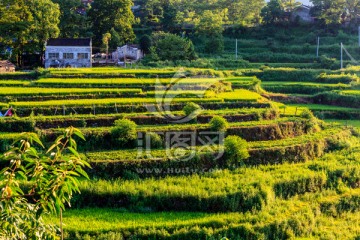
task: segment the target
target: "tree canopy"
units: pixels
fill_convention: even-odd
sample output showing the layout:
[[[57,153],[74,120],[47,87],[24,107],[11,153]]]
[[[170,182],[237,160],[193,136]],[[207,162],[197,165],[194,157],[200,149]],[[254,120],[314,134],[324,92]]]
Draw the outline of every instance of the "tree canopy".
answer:
[[[47,39],[53,37],[57,37],[59,34],[59,27],[58,29],[60,11],[58,5],[49,0],[31,0],[27,1],[23,0],[5,0],[0,2],[0,42],[5,45],[11,47],[16,58],[18,65],[22,65],[22,54],[27,51],[32,52],[42,52],[44,48],[44,44]]]
[[[64,38],[92,37],[91,28],[91,23],[87,17],[86,13],[79,13],[79,10],[88,10],[91,6],[84,6],[80,0],[52,0],[53,2],[58,4],[61,12],[60,17],[59,30],[60,28],[60,36]]]
[[[135,39],[135,35],[132,26],[135,22],[135,18],[131,10],[132,2],[131,0],[98,0],[93,3],[91,8],[88,14],[89,18],[92,23],[93,43],[99,47],[102,43],[102,37],[104,33],[109,33],[113,36],[112,41],[110,41],[110,48],[114,49],[120,45],[125,44],[123,43],[131,42]]]

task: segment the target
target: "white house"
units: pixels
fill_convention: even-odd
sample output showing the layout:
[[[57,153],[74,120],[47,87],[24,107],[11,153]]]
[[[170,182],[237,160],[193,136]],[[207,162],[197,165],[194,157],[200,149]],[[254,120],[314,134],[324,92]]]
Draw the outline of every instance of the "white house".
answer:
[[[49,39],[46,44],[45,57],[45,63],[44,61],[45,68],[54,67],[92,67],[92,41],[89,37],[85,39]]]
[[[313,16],[311,14],[311,8],[310,6],[302,5],[298,7],[291,13],[291,20],[294,21],[295,21],[298,17],[300,21],[308,23],[312,23],[315,21]]]
[[[139,47],[140,46],[134,45],[125,45],[121,47],[118,47],[116,51],[112,53],[112,59],[115,61],[119,62],[125,59],[128,60],[137,61],[143,58],[145,56]]]

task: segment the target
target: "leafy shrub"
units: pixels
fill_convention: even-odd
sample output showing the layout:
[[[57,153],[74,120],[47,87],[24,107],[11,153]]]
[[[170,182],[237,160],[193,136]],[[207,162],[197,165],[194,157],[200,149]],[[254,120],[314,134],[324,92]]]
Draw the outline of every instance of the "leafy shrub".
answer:
[[[243,139],[238,136],[227,136],[225,140],[224,144],[226,156],[226,165],[229,166],[235,166],[242,162],[250,157],[248,150],[248,143]]]
[[[146,134],[146,139],[149,139],[150,140],[150,144],[152,149],[157,149],[163,147],[164,144],[163,140],[160,135],[156,133],[151,132]]]
[[[312,112],[313,111],[311,111],[308,109],[304,109],[300,115],[300,117],[307,119],[314,119],[315,117]]]
[[[183,111],[184,112],[186,116],[195,116],[200,112],[201,108],[198,104],[191,102],[188,103],[184,106]]]
[[[136,123],[130,120],[126,119],[120,119],[115,121],[115,125],[111,130],[111,136],[114,143],[118,144],[122,147],[126,146],[136,139],[137,137],[137,132],[136,127],[137,127]]]
[[[323,55],[319,58],[318,62],[319,62],[321,67],[325,69],[334,69],[336,66],[336,59],[334,58],[330,58],[326,56]]]
[[[306,109],[299,115],[303,118],[307,119],[307,121],[305,123],[305,132],[309,133],[312,132],[317,132],[321,130],[319,124],[319,122],[311,111],[307,109]]]
[[[210,126],[211,130],[216,131],[226,131],[228,129],[229,125],[228,121],[224,118],[220,116],[214,116],[210,122]]]
[[[328,144],[328,150],[331,151],[336,151],[344,149],[347,149],[351,147],[351,145],[350,141],[341,139],[333,138],[329,138],[327,142]]]
[[[360,80],[358,76],[349,74],[335,74],[329,75],[325,73],[322,74],[321,73],[317,79],[318,82],[331,83],[341,83],[345,84],[356,83],[360,82]]]

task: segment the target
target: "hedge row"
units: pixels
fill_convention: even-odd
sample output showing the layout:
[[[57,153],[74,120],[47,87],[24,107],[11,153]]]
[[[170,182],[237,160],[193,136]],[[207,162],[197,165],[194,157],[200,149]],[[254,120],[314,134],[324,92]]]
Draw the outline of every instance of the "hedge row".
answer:
[[[300,84],[292,83],[290,84],[281,84],[267,85],[263,85],[263,87],[266,91],[275,93],[294,94],[306,94],[310,95],[328,91],[338,90],[342,90],[351,89],[351,85],[340,84],[336,85],[314,84]]]
[[[27,72],[19,73],[21,72],[18,72],[14,73],[1,73],[0,76],[0,80],[33,80],[38,78],[39,76],[40,75],[36,72]]]
[[[316,82],[318,76],[326,70],[303,69],[287,68],[266,68],[261,71],[246,71],[242,73],[247,76],[254,76],[254,75],[263,81],[285,81],[290,82],[288,81],[303,82]]]
[[[62,100],[77,99],[86,99],[119,98],[123,98],[140,97],[145,95],[138,93],[128,93],[124,92],[120,93],[108,93],[100,92],[98,93],[72,94],[70,92],[65,95],[52,94],[45,96],[41,96],[37,94],[31,95],[33,96],[20,95],[16,95],[0,96],[0,101],[3,102],[15,102],[20,101],[18,102],[39,101]]]
[[[241,70],[241,74],[248,76],[254,76],[258,77],[261,81],[286,82],[308,82],[323,83],[336,84],[340,83],[345,84],[355,83],[359,83],[360,79],[355,74],[347,73],[352,71],[341,72],[337,71],[333,71],[321,69],[309,69],[287,68],[268,68],[268,67],[261,70],[257,69],[253,70]]]
[[[277,63],[282,62],[299,63],[303,63],[314,62],[316,59],[313,54],[304,55],[283,53],[276,53],[268,51],[267,52],[255,53],[248,53],[250,54],[241,53],[241,56],[246,60],[252,62],[262,62]]]
[[[290,122],[283,122],[275,123],[259,126],[243,126],[239,127],[233,126],[227,130],[226,135],[237,135],[248,141],[263,141],[281,139],[302,135],[307,132],[306,125],[303,121]],[[109,150],[114,149],[118,149],[119,147],[116,141],[112,141],[111,133],[107,130],[99,130],[95,128],[84,132],[86,138],[86,142],[80,141],[78,144],[79,149],[82,151]],[[173,129],[165,130],[159,133],[163,135],[170,131],[171,133],[178,132],[192,132],[198,136],[201,134],[202,138],[209,136],[211,140],[213,136],[211,129],[207,128],[194,130],[193,128],[177,130],[175,126]],[[51,142],[55,140],[58,133],[55,131],[42,131],[42,137],[45,143]],[[129,148],[133,148],[134,144],[130,143],[126,146]],[[202,143],[199,139],[196,143],[198,145],[202,145]]]
[[[148,109],[143,105],[116,105],[111,106],[96,106],[95,109],[91,106],[75,107],[69,107],[65,106],[65,114],[63,106],[55,107],[45,107],[23,108],[15,108],[14,110],[18,116],[24,117],[25,116],[29,116],[30,114],[50,116],[57,115],[82,114],[103,114],[126,113],[141,113],[148,112]],[[225,102],[221,103],[200,103],[201,107],[208,110],[233,109],[244,108],[269,108],[272,106],[268,103],[244,102]],[[185,105],[185,103],[176,103],[171,105],[171,111],[181,111]],[[2,110],[6,110],[4,107]]]
[[[100,71],[101,69],[97,72],[90,69],[86,69],[78,70],[74,69],[68,70],[46,70],[42,72],[42,77],[53,78],[159,78],[171,78],[175,76],[175,75],[179,76],[181,75],[190,77],[193,76],[203,76],[222,77],[227,74],[224,72],[211,69],[186,69],[180,72],[176,70],[162,70],[132,69],[128,69],[121,71]]]
[[[349,111],[331,111],[315,110],[311,110],[313,111],[315,116],[320,119],[329,119],[348,120],[356,120],[360,119],[360,110],[359,112]]]
[[[115,121],[122,118],[121,116],[113,117],[109,117],[83,118],[72,118],[52,119],[36,120],[36,127],[41,129],[58,128],[64,128],[72,126],[79,128],[84,127],[109,127],[113,126]],[[266,114],[265,112],[262,114],[244,114],[232,115],[228,116],[224,115],[222,116],[229,122],[241,122],[254,121],[262,119],[267,120],[271,120],[277,117],[273,114]],[[159,117],[151,116],[140,116],[138,117],[127,117],[138,125],[149,125],[170,124],[174,124],[168,119]],[[201,115],[196,118],[196,122],[202,124],[209,123],[214,116],[214,115],[201,116]]]
[[[331,92],[326,92],[315,95],[312,98],[313,102],[317,104],[321,104],[339,106],[351,108],[360,108],[360,97],[355,95],[351,95],[341,94],[341,92],[335,91]]]
[[[35,130],[35,121],[30,119],[25,120],[21,119],[12,120],[7,120],[3,118],[0,118],[0,133],[3,132],[34,132]]]

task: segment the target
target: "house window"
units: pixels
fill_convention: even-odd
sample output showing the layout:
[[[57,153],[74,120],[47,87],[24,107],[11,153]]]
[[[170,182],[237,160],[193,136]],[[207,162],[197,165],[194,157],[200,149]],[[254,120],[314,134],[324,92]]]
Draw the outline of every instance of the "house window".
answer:
[[[63,53],[63,59],[74,59],[74,54],[72,53]]]
[[[89,54],[87,53],[78,53],[78,59],[88,59],[89,58]]]
[[[59,53],[49,53],[48,55],[49,59],[59,59]]]

